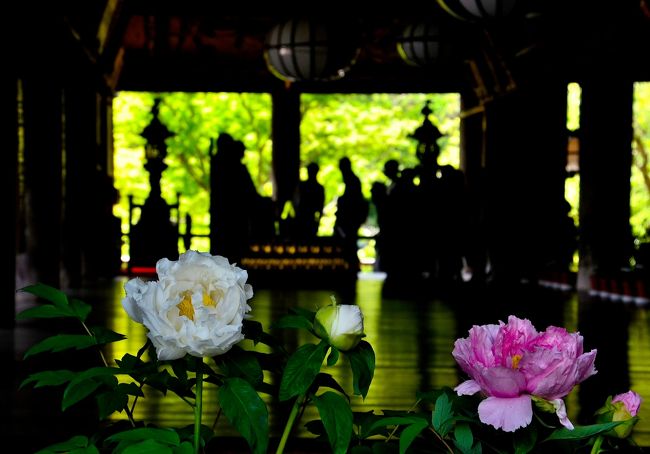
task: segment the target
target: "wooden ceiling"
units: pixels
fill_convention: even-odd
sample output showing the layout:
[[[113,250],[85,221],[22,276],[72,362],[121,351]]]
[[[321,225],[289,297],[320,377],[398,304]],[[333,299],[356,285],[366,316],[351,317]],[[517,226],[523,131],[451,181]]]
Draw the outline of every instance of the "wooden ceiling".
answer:
[[[362,8],[335,0],[318,17],[327,16],[337,23],[350,23],[358,33],[360,50],[356,62],[345,78],[334,82],[301,84],[304,91],[345,92],[438,92],[463,90],[475,83],[470,62],[483,62],[487,72],[496,61],[513,74],[514,79],[549,75],[567,80],[581,80],[602,75],[628,77],[637,80],[650,80],[650,19],[644,12],[644,0],[623,0],[615,2],[521,0],[518,11],[506,20],[489,26],[453,18],[433,0],[427,2],[403,0],[389,8],[370,7]],[[266,34],[280,21],[304,15],[305,11],[285,6],[259,8],[253,4],[236,7],[212,0],[107,0],[85,1],[66,1],[34,13],[25,6],[14,23],[22,65],[33,69],[37,64],[50,64],[55,72],[63,70],[61,49],[76,46],[96,68],[113,90],[182,91],[271,91],[285,85],[267,69],[263,53]],[[409,66],[397,54],[396,43],[405,26],[430,19],[442,27],[454,57],[427,68]],[[320,5],[309,4],[310,10]]]

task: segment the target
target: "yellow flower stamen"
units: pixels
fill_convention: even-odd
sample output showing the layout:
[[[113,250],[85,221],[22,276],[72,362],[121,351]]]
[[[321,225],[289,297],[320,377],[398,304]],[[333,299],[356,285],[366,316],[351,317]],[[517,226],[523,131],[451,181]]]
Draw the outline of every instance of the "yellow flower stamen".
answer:
[[[514,369],[518,369],[520,360],[522,359],[522,355],[514,355],[512,358],[512,368]]]
[[[187,291],[183,293],[183,298],[177,306],[179,310],[179,316],[185,316],[194,322],[194,314],[195,312],[192,303],[191,291]]]
[[[214,294],[215,298],[213,298],[209,292],[204,292],[203,295],[203,302],[204,306],[212,307],[216,307],[219,302],[223,299],[223,291],[219,289],[217,289],[212,292]]]

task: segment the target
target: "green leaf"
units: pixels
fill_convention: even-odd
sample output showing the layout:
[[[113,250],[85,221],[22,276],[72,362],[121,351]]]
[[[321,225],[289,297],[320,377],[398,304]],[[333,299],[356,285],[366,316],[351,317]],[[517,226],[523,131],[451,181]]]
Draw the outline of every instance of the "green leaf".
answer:
[[[30,318],[53,318],[76,317],[73,311],[67,307],[60,308],[50,304],[46,304],[26,309],[17,314],[16,319],[18,320],[22,320]]]
[[[38,297],[49,301],[59,308],[64,308],[69,306],[68,300],[66,294],[60,290],[45,284],[39,283],[24,287],[18,290],[20,291],[32,294]]]
[[[534,426],[529,426],[521,430],[516,431],[514,434],[513,442],[515,454],[526,454],[532,451],[535,447],[537,440],[537,432]]]
[[[313,322],[311,322],[306,318],[301,315],[293,315],[289,314],[284,316],[274,323],[272,326],[273,329],[281,329],[288,328],[305,329],[311,332],[313,329]]]
[[[132,444],[125,448],[120,454],[172,454],[173,450],[170,446],[164,443],[157,440],[148,439],[143,441]]]
[[[109,437],[105,440],[108,442],[133,441],[138,442],[146,440],[154,440],[162,444],[169,446],[180,446],[180,439],[178,434],[173,429],[159,428],[135,428],[127,431],[120,432]]]
[[[555,430],[543,441],[560,440],[575,440],[588,438],[608,431],[625,422],[626,421],[619,421],[615,422],[611,422],[599,424],[580,426],[575,426],[573,431],[563,427]]]
[[[355,395],[361,395],[365,400],[374,375],[375,363],[375,355],[374,351],[369,343],[365,341],[361,341],[355,348],[346,352],[346,356],[348,357],[353,374],[353,386]]]
[[[313,324],[315,317],[316,312],[306,309],[298,307],[293,307],[288,310],[294,314],[299,315],[305,318],[311,323]]]
[[[443,393],[437,398],[432,417],[432,423],[435,430],[443,437],[447,435],[453,426],[453,417],[452,406],[447,395]]]
[[[74,449],[70,451],[69,450],[69,454],[99,454],[99,451],[95,445],[91,445],[86,447]]]
[[[89,441],[87,437],[81,435],[77,435],[72,437],[64,442],[53,444],[37,452],[36,454],[42,454],[52,452],[67,452],[79,448],[84,448],[88,446]]]
[[[46,352],[58,352],[68,350],[73,348],[79,350],[97,345],[95,340],[92,336],[84,335],[58,334],[47,338],[35,344],[26,351],[24,355],[24,359],[36,354]]]
[[[174,448],[173,451],[174,454],[193,454],[194,452],[194,448],[192,443],[187,441],[183,441],[179,446]]]
[[[399,441],[400,454],[404,454],[415,439],[424,429],[428,427],[427,421],[423,420],[418,421],[409,425],[402,431],[400,436]]]
[[[71,406],[88,396],[105,382],[101,381],[101,377],[111,376],[122,373],[118,368],[102,367],[96,367],[87,370],[79,374],[73,379],[70,382],[64,391],[62,402],[62,410],[64,411]]]
[[[266,454],[268,443],[268,411],[266,406],[250,383],[242,378],[234,377],[225,379],[223,385],[218,389],[219,402],[224,413],[228,419],[239,432],[247,441],[254,453],[259,454]]]
[[[245,379],[254,387],[262,383],[264,377],[262,369],[254,353],[242,349],[234,346],[227,354],[214,358],[226,377],[237,377]]]
[[[349,402],[349,398],[345,391],[335,379],[329,374],[324,373],[320,372],[316,377],[313,383],[314,385],[314,392],[321,387],[327,387],[335,390],[339,392],[345,396]]]
[[[339,351],[336,347],[332,346],[331,345],[331,350],[329,355],[327,359],[327,365],[330,367],[334,366],[337,362],[339,358]]]
[[[320,417],[326,430],[327,434],[333,453],[338,454],[346,454],[352,437],[353,416],[348,401],[336,393],[329,391],[319,396],[314,397],[314,402],[319,412]]]
[[[119,388],[99,394],[96,396],[99,412],[99,417],[102,421],[115,412],[121,412],[128,406],[128,394]]]
[[[126,339],[126,336],[103,327],[92,327],[91,331],[95,337],[96,343],[101,345],[123,340]]]
[[[329,346],[326,341],[321,341],[318,345],[310,344],[306,344],[298,348],[290,357],[285,367],[281,380],[279,396],[280,401],[284,401],[296,396],[303,394],[308,390],[318,373],[325,358]]]
[[[20,388],[32,382],[36,382],[33,388],[38,388],[44,386],[57,386],[68,382],[76,376],[76,373],[68,370],[54,370],[52,371],[45,371],[32,374],[20,384]]]
[[[259,343],[265,344],[275,350],[283,352],[285,351],[284,346],[273,336],[263,331],[262,323],[252,320],[247,319],[243,321],[242,333],[244,334],[245,338],[253,341],[255,345]]]
[[[418,424],[422,421],[424,421],[425,425],[429,425],[426,419],[420,416],[414,414],[410,416],[390,416],[382,417],[373,422],[369,429],[368,428],[368,433],[374,433],[378,429],[391,426]]]
[[[70,299],[69,304],[76,317],[83,321],[85,321],[87,317],[90,313],[92,311],[92,307],[88,304],[80,300],[72,298],[74,299]]]
[[[463,454],[467,454],[472,452],[472,447],[474,440],[471,428],[469,424],[463,423],[459,423],[455,425],[454,433],[454,437],[456,445]]]

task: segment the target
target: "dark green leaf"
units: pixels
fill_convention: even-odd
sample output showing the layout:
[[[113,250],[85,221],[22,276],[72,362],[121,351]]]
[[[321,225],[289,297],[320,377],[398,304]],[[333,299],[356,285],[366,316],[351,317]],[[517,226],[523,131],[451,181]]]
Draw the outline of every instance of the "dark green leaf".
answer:
[[[99,419],[105,419],[116,412],[121,412],[126,408],[129,403],[129,395],[138,395],[144,397],[144,395],[139,387],[133,383],[121,383],[116,388],[101,394],[97,395],[97,405],[99,409]]]
[[[26,309],[17,314],[16,319],[18,320],[22,320],[30,318],[53,318],[76,317],[72,310],[67,306],[60,308],[50,304],[45,304],[43,305]]]
[[[68,370],[56,370],[52,371],[45,371],[36,373],[31,375],[20,384],[21,389],[25,385],[35,381],[36,383],[33,388],[38,388],[44,386],[57,386],[66,383],[71,380],[76,376],[76,373]]]
[[[69,450],[69,454],[99,454],[99,451],[96,446],[92,445],[86,447],[74,449],[70,451]]]
[[[92,336],[85,335],[58,334],[47,338],[37,343],[27,350],[24,355],[24,359],[39,353],[48,352],[58,352],[74,348],[78,350],[97,345],[95,340]]]
[[[179,446],[174,448],[173,451],[174,454],[192,454],[194,453],[194,449],[193,444],[187,441],[183,441]]]
[[[417,423],[419,425],[421,421],[424,421],[425,425],[429,425],[426,419],[420,416],[414,414],[409,416],[389,416],[381,417],[373,423],[368,431],[370,433],[374,433],[377,429],[391,426],[408,425]]]
[[[76,316],[78,318],[84,322],[92,310],[91,306],[84,302],[80,300],[74,298],[69,301],[69,305],[72,310]]]
[[[97,344],[106,344],[126,339],[124,335],[103,327],[92,327],[91,331],[95,337]]]
[[[294,314],[299,315],[305,318],[311,323],[313,324],[315,317],[316,312],[306,309],[298,307],[293,307],[288,310]]]
[[[79,374],[73,379],[70,382],[63,393],[62,406],[63,411],[88,396],[100,386],[104,382],[99,378],[107,376],[112,376],[121,372],[118,368],[102,367],[96,367],[87,370]]]
[[[285,350],[280,341],[271,335],[263,331],[262,323],[251,320],[243,320],[243,327],[242,332],[246,339],[250,339],[256,344],[261,343],[279,351],[284,352]]]
[[[474,442],[472,431],[469,424],[463,423],[458,423],[455,427],[454,432],[455,444],[463,454],[466,454],[472,452],[472,446]]]
[[[543,441],[558,440],[575,440],[587,438],[606,432],[625,422],[626,421],[619,421],[615,422],[610,422],[606,423],[582,426],[575,426],[573,431],[563,427],[552,432],[550,436]]]
[[[450,401],[446,394],[443,393],[437,398],[432,417],[432,423],[435,430],[443,437],[447,435],[453,426],[453,417],[452,406]]]
[[[320,417],[326,430],[332,451],[336,454],[343,454],[347,452],[352,436],[352,430],[353,416],[348,401],[334,392],[328,391],[319,396],[314,397],[314,402],[318,409]]]
[[[274,329],[294,328],[298,329],[305,329],[311,332],[313,328],[313,323],[301,315],[285,315],[271,326]]]
[[[72,437],[68,440],[64,442],[53,444],[35,453],[38,454],[49,452],[66,452],[74,449],[87,447],[89,442],[88,438],[85,436],[80,435]]]
[[[238,348],[234,347],[226,354],[215,358],[215,360],[223,372],[226,377],[237,377],[242,378],[249,382],[254,387],[260,384],[264,378],[262,369],[255,355],[251,352]]]
[[[350,454],[372,454],[373,452],[372,448],[368,446],[364,445],[353,445],[350,450]]]
[[[227,418],[246,440],[255,454],[266,454],[268,443],[268,411],[265,404],[248,381],[237,377],[225,379],[223,385],[218,389],[219,402]]]
[[[188,381],[188,366],[187,362],[183,360],[179,361],[174,360],[170,363],[175,376],[178,378],[181,383],[186,384]]]
[[[149,439],[147,440],[141,441],[130,445],[123,450],[120,454],[172,454],[174,450],[170,446],[158,440]]]
[[[374,351],[369,343],[365,341],[361,341],[355,348],[346,352],[346,356],[348,357],[353,374],[353,386],[355,395],[361,395],[365,400],[374,375],[375,363],[375,355]]]
[[[68,307],[68,300],[66,294],[60,290],[45,284],[39,283],[21,288],[19,291],[29,293],[53,303],[55,307],[61,308]]]
[[[326,341],[321,341],[318,345],[310,344],[306,344],[298,348],[289,359],[285,368],[281,381],[279,396],[280,401],[284,401],[299,395],[304,394],[311,385],[319,371],[324,360],[329,346]]]
[[[520,430],[517,430],[514,434],[513,441],[515,454],[526,454],[532,451],[535,447],[537,440],[537,431],[532,425]]]
[[[421,420],[409,425],[402,431],[400,436],[399,441],[400,454],[404,454],[415,439],[424,429],[428,427],[428,423],[424,420]]]
[[[321,387],[328,387],[337,391],[344,395],[349,401],[349,397],[347,395],[345,391],[333,377],[329,374],[324,373],[320,372],[322,373],[318,373],[314,381],[314,392]]]
[[[331,350],[329,355],[327,359],[327,365],[330,367],[334,366],[337,362],[339,358],[339,351],[336,347],[332,346],[331,345]]]
[[[147,440],[154,440],[168,446],[180,446],[180,439],[178,434],[173,429],[159,428],[135,428],[130,430],[117,433],[107,438],[107,442],[133,441],[137,442]]]

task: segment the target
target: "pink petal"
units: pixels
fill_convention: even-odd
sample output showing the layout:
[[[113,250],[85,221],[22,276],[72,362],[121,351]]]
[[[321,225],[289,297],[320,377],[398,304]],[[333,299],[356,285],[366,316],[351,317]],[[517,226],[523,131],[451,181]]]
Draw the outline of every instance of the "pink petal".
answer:
[[[556,410],[556,414],[558,417],[561,424],[569,430],[573,430],[574,426],[568,418],[564,401],[561,399],[555,399],[550,401],[553,405]]]
[[[454,392],[455,390],[459,396],[464,395],[473,395],[481,390],[480,385],[476,381],[472,380],[467,380],[454,388]]]
[[[507,432],[512,432],[531,423],[533,414],[531,397],[527,394],[522,396],[509,398],[489,397],[484,400],[479,404],[478,411],[481,422],[491,425],[497,429],[501,429]]]

